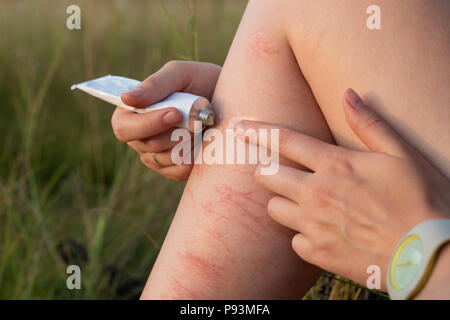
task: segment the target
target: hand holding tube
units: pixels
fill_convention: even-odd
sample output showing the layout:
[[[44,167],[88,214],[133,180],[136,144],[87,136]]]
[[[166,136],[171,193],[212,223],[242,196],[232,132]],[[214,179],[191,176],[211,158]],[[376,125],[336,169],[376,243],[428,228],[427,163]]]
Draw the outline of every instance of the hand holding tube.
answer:
[[[144,165],[170,179],[179,180],[187,179],[192,169],[192,165],[181,164],[175,166],[171,160],[171,149],[179,142],[171,140],[171,134],[174,129],[183,119],[182,114],[175,108],[170,107],[143,114],[139,114],[119,108],[115,110],[111,120],[113,129],[116,136],[120,141],[125,142],[132,148],[138,152]],[[122,95],[122,101],[126,104],[135,108],[145,108],[162,100],[175,92],[184,92],[198,95],[210,100],[212,96],[221,68],[213,64],[201,62],[177,61],[171,61],[146,79],[135,89]]]

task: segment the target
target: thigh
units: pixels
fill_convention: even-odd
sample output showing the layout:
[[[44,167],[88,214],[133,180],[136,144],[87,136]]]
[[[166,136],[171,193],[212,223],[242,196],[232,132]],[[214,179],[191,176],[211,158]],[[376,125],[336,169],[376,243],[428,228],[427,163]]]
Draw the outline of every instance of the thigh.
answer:
[[[267,202],[273,195],[256,185],[253,176],[255,165],[202,165],[195,165],[184,192],[174,219],[143,293],[142,298],[225,298],[232,299],[301,298],[316,280],[320,270],[303,261],[294,253],[291,246],[292,232],[272,221],[266,213]],[[213,104],[219,121],[217,128],[223,132],[237,118],[248,118],[286,125],[333,143],[332,136],[308,86],[301,73],[284,33],[283,20],[277,13],[280,9],[278,1],[255,0],[250,2],[239,27],[222,71],[213,99]]]
[[[311,88],[333,134],[338,144],[360,149],[364,147],[346,124],[342,110],[342,95],[346,88],[352,87],[365,98],[369,105],[377,110],[383,116],[446,175],[450,179],[450,92],[449,88],[450,74],[450,1],[443,0],[376,1],[381,9],[381,30],[369,30],[366,25],[366,21],[369,16],[365,10],[375,1],[367,0],[335,0],[307,1],[293,0],[287,2],[285,7],[286,27],[289,40],[301,69]]]

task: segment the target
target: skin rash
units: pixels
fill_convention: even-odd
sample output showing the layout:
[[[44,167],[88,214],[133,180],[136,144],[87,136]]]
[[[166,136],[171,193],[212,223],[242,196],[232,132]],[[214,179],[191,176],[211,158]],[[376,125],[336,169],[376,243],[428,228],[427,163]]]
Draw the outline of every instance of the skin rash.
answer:
[[[203,163],[194,167],[165,241],[145,288],[142,298],[158,299],[165,295],[175,299],[201,298],[218,299],[287,299],[300,298],[317,279],[321,271],[298,258],[291,246],[293,232],[275,222],[267,215],[266,204],[274,194],[257,185],[254,176],[255,165],[223,164],[207,165]],[[329,141],[333,141],[322,115],[318,109],[309,88],[303,79],[292,52],[277,26],[280,21],[273,21],[268,27],[266,18],[273,15],[272,9],[262,13],[257,11],[260,1],[250,1],[251,8],[246,11],[219,78],[212,101],[218,121],[216,128],[225,136],[225,131],[234,116],[281,124]],[[203,270],[209,263],[213,266],[214,273]],[[279,163],[287,163],[282,158]]]

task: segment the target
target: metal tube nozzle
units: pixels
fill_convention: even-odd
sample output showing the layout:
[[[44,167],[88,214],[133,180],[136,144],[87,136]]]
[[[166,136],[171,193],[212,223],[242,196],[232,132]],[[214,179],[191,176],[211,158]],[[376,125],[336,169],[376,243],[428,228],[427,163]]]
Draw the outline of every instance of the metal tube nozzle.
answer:
[[[201,109],[203,110],[199,110],[197,117],[199,121],[201,121],[204,126],[213,126],[215,121],[215,115],[213,111],[209,109]]]

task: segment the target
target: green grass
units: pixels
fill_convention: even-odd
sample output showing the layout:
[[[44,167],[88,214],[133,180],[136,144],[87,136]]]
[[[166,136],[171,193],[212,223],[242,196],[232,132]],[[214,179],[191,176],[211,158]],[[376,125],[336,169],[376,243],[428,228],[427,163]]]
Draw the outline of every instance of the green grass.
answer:
[[[130,0],[76,1],[82,9],[82,30],[68,30],[65,26],[67,6],[75,1],[49,0],[2,0],[0,4],[0,99],[1,103],[0,138],[0,299],[131,299],[139,293],[159,250],[185,184],[166,180],[142,166],[134,152],[113,137],[109,122],[114,107],[69,89],[71,84],[106,74],[114,74],[143,79],[171,59],[203,60],[222,65],[246,3],[242,1],[142,1]],[[361,289],[339,281],[323,278],[306,298],[319,299],[360,297]],[[62,253],[71,262],[82,266],[82,290],[67,290],[66,285],[65,263]]]

